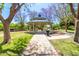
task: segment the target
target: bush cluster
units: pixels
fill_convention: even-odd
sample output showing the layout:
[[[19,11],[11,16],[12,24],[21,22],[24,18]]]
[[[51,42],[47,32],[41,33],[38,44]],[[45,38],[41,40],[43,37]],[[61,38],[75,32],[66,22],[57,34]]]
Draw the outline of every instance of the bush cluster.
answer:
[[[69,25],[68,30],[74,30],[75,29],[74,26],[70,26]]]
[[[15,51],[17,52],[15,53],[21,54],[23,50],[27,45],[29,42],[31,38],[31,36],[27,35],[29,36],[25,36],[17,38],[16,39],[13,43],[14,46],[11,48]]]
[[[18,24],[11,23],[9,27],[10,27],[11,31],[12,29],[16,31],[23,30],[28,30],[28,25],[20,26],[22,25]],[[0,31],[4,30],[3,29],[3,25],[4,24],[0,23]]]
[[[3,28],[3,26],[1,22],[0,24],[0,30],[4,29]]]
[[[22,53],[24,48],[27,47],[28,43],[29,43],[31,38],[32,38],[32,35],[23,33],[20,34],[22,35],[17,35],[20,33],[16,33],[12,34],[12,36],[13,37],[10,42],[5,45],[0,46],[0,57],[1,55],[4,56],[2,55],[7,56],[5,55],[9,56],[7,55],[14,56],[18,56],[19,54],[19,57]],[[18,36],[13,36],[16,35]]]
[[[61,28],[59,24],[53,24],[53,29],[56,30]]]

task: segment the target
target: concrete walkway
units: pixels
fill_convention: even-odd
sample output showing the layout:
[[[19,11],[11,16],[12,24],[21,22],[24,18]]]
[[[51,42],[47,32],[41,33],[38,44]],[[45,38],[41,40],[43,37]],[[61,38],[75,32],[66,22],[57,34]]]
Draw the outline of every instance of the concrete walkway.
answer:
[[[32,38],[30,42],[30,43],[26,49],[25,47],[23,54],[21,55],[28,56],[52,56],[50,55],[54,56],[57,56],[58,54],[54,48],[50,43],[47,38],[44,34],[35,34]]]
[[[60,35],[62,34],[55,34],[48,36],[47,37],[48,40],[53,40],[56,39],[54,40],[59,39],[65,39],[73,37],[72,38],[74,37],[74,32],[73,34],[69,33],[65,33],[65,34]]]

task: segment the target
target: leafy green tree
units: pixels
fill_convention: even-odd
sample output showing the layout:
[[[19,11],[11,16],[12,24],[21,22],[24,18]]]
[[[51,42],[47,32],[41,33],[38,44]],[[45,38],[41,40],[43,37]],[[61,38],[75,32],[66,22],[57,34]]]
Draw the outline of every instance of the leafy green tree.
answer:
[[[11,38],[10,34],[10,30],[9,26],[15,15],[18,11],[19,9],[20,11],[20,9],[24,4],[23,2],[22,4],[16,3],[12,3],[11,7],[10,8],[10,13],[7,19],[4,19],[3,15],[2,17],[2,13],[0,13],[0,19],[3,25],[4,35],[4,42],[3,40],[2,44],[5,44],[9,42]],[[1,12],[3,9],[0,9]]]
[[[57,18],[58,18],[60,22],[60,26],[63,27],[67,33],[68,25],[68,21],[73,18],[71,17],[72,15],[70,11],[69,6],[68,4],[55,4],[57,5],[52,5],[53,11],[53,15]],[[64,26],[62,26],[62,25],[63,25]]]
[[[20,28],[18,29],[23,30],[24,29],[25,23],[25,18],[28,17],[24,14],[20,12],[22,11],[20,9],[16,15],[15,14],[15,19],[17,19],[18,23],[19,26],[20,24]]]

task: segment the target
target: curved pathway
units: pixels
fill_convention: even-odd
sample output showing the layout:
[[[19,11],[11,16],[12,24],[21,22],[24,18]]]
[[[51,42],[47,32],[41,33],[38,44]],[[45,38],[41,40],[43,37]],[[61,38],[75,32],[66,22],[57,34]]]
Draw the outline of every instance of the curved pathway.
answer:
[[[54,34],[47,37],[48,40],[53,40],[56,39],[54,40],[59,39],[66,39],[72,37],[74,37],[74,33],[67,33],[63,34]]]
[[[58,54],[54,48],[50,43],[47,38],[44,34],[35,34],[32,38],[29,45],[28,45],[26,49],[25,47],[23,54],[21,55],[28,56],[32,56],[30,55],[35,56],[45,56],[43,55],[47,56],[45,55],[50,56],[52,55],[53,56],[57,56]]]

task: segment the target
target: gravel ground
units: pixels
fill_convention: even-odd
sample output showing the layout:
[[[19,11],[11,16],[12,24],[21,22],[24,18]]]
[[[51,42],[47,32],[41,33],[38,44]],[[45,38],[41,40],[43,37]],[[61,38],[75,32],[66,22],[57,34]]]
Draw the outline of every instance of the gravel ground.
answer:
[[[46,35],[42,34],[35,34],[32,38],[30,42],[30,43],[26,49],[25,47],[23,54],[21,55],[26,56],[57,56],[58,54],[56,50],[54,48],[50,43],[47,38]]]

